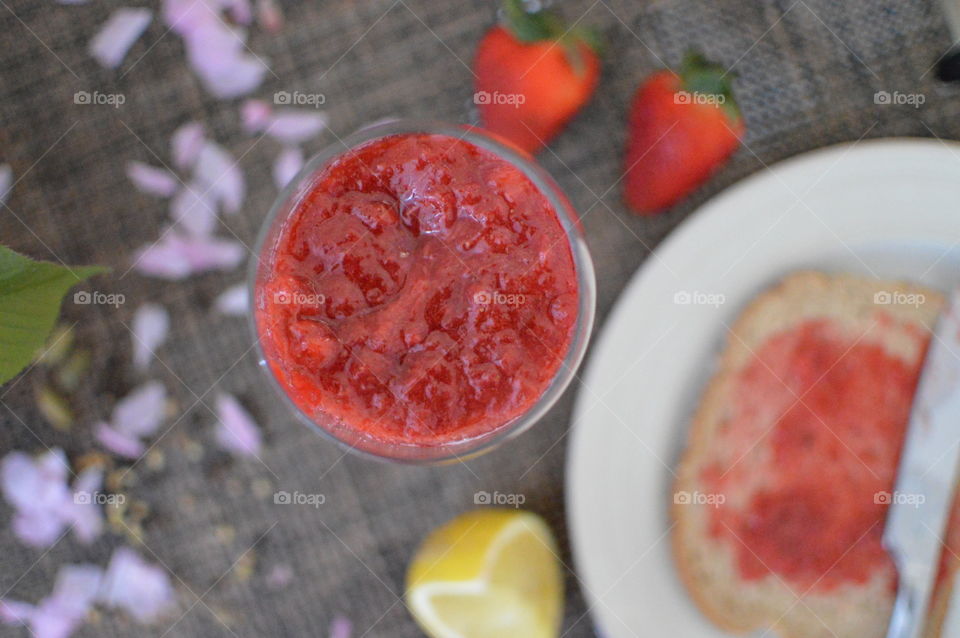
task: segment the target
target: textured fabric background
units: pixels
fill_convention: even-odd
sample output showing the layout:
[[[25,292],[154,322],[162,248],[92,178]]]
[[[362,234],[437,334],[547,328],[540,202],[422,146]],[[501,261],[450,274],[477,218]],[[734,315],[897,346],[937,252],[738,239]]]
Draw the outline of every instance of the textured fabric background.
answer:
[[[127,160],[169,161],[169,134],[186,119],[200,119],[241,161],[250,189],[242,213],[226,219],[230,231],[249,245],[275,194],[269,167],[280,145],[242,134],[236,102],[217,101],[204,92],[186,66],[181,42],[157,18],[117,72],[101,69],[86,53],[87,41],[119,2],[102,0],[83,6],[61,6],[47,0],[0,0],[0,161],[10,162],[20,180],[0,218],[0,242],[39,258],[112,265],[114,272],[86,287],[127,296],[120,308],[64,305],[64,319],[76,325],[81,343],[94,349],[94,364],[76,402],[79,418],[71,433],[58,432],[42,420],[31,400],[39,375],[33,372],[0,389],[0,453],[62,446],[73,459],[94,448],[89,425],[143,378],[130,367],[128,324],[142,301],[159,300],[174,314],[173,332],[149,375],[164,380],[184,415],[156,445],[162,454],[137,465],[127,493],[150,506],[140,552],[170,569],[183,600],[183,618],[146,630],[115,614],[102,614],[78,636],[321,636],[337,612],[355,620],[358,636],[411,637],[421,635],[399,600],[406,564],[416,544],[432,528],[472,506],[477,490],[522,493],[528,507],[545,515],[561,538],[566,564],[571,566],[563,503],[565,445],[576,382],[541,424],[511,444],[475,461],[443,468],[405,468],[350,458],[289,418],[267,388],[250,350],[252,339],[243,320],[219,317],[208,309],[216,293],[243,278],[243,272],[200,276],[183,283],[168,283],[127,272],[131,251],[156,238],[167,217],[166,203],[135,193],[122,171]],[[598,275],[600,325],[622,287],[667,233],[712,194],[780,159],[827,144],[890,135],[957,137],[960,132],[958,89],[938,85],[929,68],[951,43],[936,4],[918,0],[693,1],[564,0],[563,12],[604,29],[608,43],[599,93],[541,159],[582,212]],[[269,98],[276,90],[324,92],[333,132],[341,137],[367,122],[390,115],[468,121],[473,82],[468,67],[477,39],[496,16],[493,3],[422,0],[284,2],[287,25],[277,37],[254,30],[249,46],[272,68],[257,95]],[[749,128],[744,147],[711,183],[671,213],[647,220],[632,216],[620,203],[618,187],[627,103],[641,78],[664,63],[674,65],[691,45],[737,71],[736,89]],[[46,553],[23,547],[9,532],[10,509],[0,504],[0,592],[31,601],[48,594],[58,565],[67,562],[104,562],[123,537],[110,533],[86,548],[69,535]],[[236,461],[217,451],[212,439],[212,398],[220,389],[239,395],[264,425],[267,442],[262,461]],[[568,567],[565,636],[594,636],[576,575]],[[276,489],[326,494],[321,508],[273,505]],[[874,104],[877,90],[924,93],[922,108]],[[73,104],[73,93],[82,90],[125,94],[122,107]],[[283,590],[268,587],[266,575],[277,563],[291,564],[297,578]],[[336,140],[329,132],[307,147],[312,152]],[[28,635],[24,629],[0,628],[0,635]],[[612,502],[611,507],[657,506]]]

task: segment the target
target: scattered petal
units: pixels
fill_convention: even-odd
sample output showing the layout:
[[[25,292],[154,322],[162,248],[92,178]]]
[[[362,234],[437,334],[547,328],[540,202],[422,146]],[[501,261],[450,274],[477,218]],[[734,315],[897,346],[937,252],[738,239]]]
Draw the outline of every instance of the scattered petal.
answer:
[[[63,530],[64,523],[60,516],[54,510],[32,510],[15,514],[12,523],[12,528],[15,536],[27,545],[39,548],[50,547],[60,536]]]
[[[212,193],[204,186],[195,182],[186,186],[177,193],[170,202],[170,215],[175,225],[191,235],[196,236],[209,236],[215,228],[217,219],[216,210],[217,203]]]
[[[181,170],[187,170],[193,167],[205,142],[205,130],[203,124],[196,122],[188,122],[177,128],[171,139],[171,152],[174,166]]]
[[[6,624],[26,624],[33,613],[35,606],[31,604],[19,601],[8,599],[0,599],[0,621]]]
[[[216,97],[228,99],[248,94],[260,85],[268,69],[263,61],[247,52],[245,41],[246,35],[242,29],[231,28],[219,20],[200,22],[183,35],[187,52],[188,63],[198,76],[206,89]]]
[[[89,542],[98,536],[102,530],[102,516],[100,508],[88,497],[99,488],[102,480],[99,468],[90,468],[79,476],[72,489],[67,484],[68,469],[66,458],[62,450],[54,449],[35,459],[21,452],[10,452],[0,464],[0,481],[5,499],[16,509],[12,526],[15,535],[26,544],[38,547],[47,547],[59,538],[68,523],[82,542]]]
[[[230,154],[221,146],[213,142],[207,141],[202,148],[195,167],[195,177],[198,183],[203,186],[220,202],[225,212],[230,213],[236,213],[242,205],[246,189],[244,176],[238,164]]]
[[[166,409],[166,389],[160,381],[150,381],[133,390],[123,399],[116,404],[111,416],[111,424],[113,428],[122,433],[135,436],[144,437],[153,435],[164,420]]]
[[[0,600],[0,620],[7,624],[20,624],[29,626],[31,635],[37,638],[67,638],[77,629],[87,616],[100,585],[102,570],[92,565],[67,565],[60,568],[56,580],[53,592],[36,606],[12,600]]]
[[[178,182],[175,176],[167,170],[137,161],[131,161],[127,163],[126,172],[127,176],[141,192],[164,198],[172,196],[177,190]]]
[[[72,530],[81,542],[86,543],[91,542],[99,536],[103,528],[103,516],[100,508],[93,504],[92,495],[99,491],[103,483],[103,469],[95,466],[82,471],[74,483],[72,502],[64,505],[60,512],[67,523],[72,525]]]
[[[232,286],[219,295],[214,303],[214,309],[218,312],[226,315],[241,316],[248,314],[249,310],[249,295],[247,286],[244,284],[237,284]]]
[[[96,566],[87,564],[67,565],[61,567],[57,575],[52,595],[47,601],[53,600],[61,610],[75,616],[80,617],[84,616],[92,605],[93,605],[103,577],[103,570]]]
[[[353,626],[350,620],[343,616],[336,616],[331,623],[329,631],[329,638],[350,638],[352,634]]]
[[[250,99],[243,103],[240,110],[242,127],[247,134],[253,134],[262,131],[269,125],[273,109],[271,105],[262,100]]]
[[[119,456],[132,459],[137,459],[145,452],[146,448],[139,438],[118,431],[107,423],[101,422],[94,427],[94,436],[101,445],[109,451]]]
[[[133,362],[135,367],[141,371],[147,369],[157,349],[166,339],[170,325],[169,314],[163,306],[155,303],[144,303],[137,310],[133,318],[131,331],[132,335]]]
[[[95,36],[89,46],[89,53],[103,66],[109,68],[116,68],[121,64],[128,51],[149,25],[152,19],[152,11],[144,8],[121,8],[114,11]]]
[[[204,24],[219,21],[218,9],[206,0],[163,0],[162,7],[162,13],[164,21],[172,30],[183,36]]]
[[[121,608],[137,621],[145,624],[155,621],[171,611],[174,605],[174,591],[167,572],[160,567],[146,562],[131,548],[121,547],[114,551],[106,571],[97,599],[109,607]]]
[[[328,117],[325,113],[303,109],[277,109],[271,118],[267,131],[268,135],[287,144],[293,145],[301,143],[314,137],[327,127]]]
[[[284,16],[276,0],[257,0],[256,7],[257,20],[259,25],[267,32],[273,34],[277,33],[282,29],[284,22]]]
[[[225,449],[238,455],[255,456],[259,454],[261,446],[261,436],[260,429],[249,413],[245,410],[236,398],[228,394],[220,394],[216,400],[216,411],[218,419],[216,434],[217,441]]]
[[[185,236],[170,230],[159,241],[140,250],[134,258],[135,268],[144,275],[174,280],[182,279],[194,274],[214,270],[228,270],[238,266],[245,256],[244,246],[240,242],[212,237],[195,237]]]
[[[7,200],[13,185],[13,174],[12,167],[8,164],[0,164],[0,205],[3,205]]]
[[[273,175],[274,181],[278,188],[282,190],[299,172],[304,164],[304,159],[302,151],[297,147],[286,147],[277,157],[273,166]]]

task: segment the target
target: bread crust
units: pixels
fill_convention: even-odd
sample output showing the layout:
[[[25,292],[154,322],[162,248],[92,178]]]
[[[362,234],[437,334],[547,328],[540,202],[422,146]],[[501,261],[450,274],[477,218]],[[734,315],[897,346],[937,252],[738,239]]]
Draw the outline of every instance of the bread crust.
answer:
[[[884,578],[858,586],[845,586],[828,594],[805,593],[799,600],[785,582],[772,575],[754,583],[738,580],[731,549],[704,533],[705,507],[673,503],[670,512],[674,525],[671,537],[673,554],[681,581],[698,608],[714,625],[730,633],[739,634],[770,628],[783,638],[862,638],[883,637],[893,601]],[[700,484],[699,473],[711,456],[711,447],[723,420],[727,395],[740,370],[752,359],[752,351],[769,337],[811,318],[828,318],[856,330],[879,311],[875,295],[892,292],[917,295],[925,301],[915,307],[906,304],[886,305],[882,311],[896,321],[930,331],[944,302],[941,293],[908,283],[867,279],[851,275],[801,271],[788,276],[752,300],[729,329],[716,369],[692,418],[686,446],[678,466],[674,493],[695,492]],[[944,618],[954,572],[960,560],[950,559],[949,576],[935,595],[926,636],[937,638]],[[908,360],[923,355],[905,342],[882,343],[893,354]],[[873,601],[858,617],[845,599],[850,596],[850,603]]]

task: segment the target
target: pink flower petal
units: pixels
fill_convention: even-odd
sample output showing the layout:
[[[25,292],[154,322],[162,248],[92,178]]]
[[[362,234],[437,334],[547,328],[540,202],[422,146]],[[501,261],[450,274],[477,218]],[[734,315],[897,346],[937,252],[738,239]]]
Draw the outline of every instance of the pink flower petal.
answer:
[[[326,128],[328,123],[328,118],[325,113],[302,109],[279,109],[274,112],[267,130],[268,135],[286,144],[295,145],[313,138]]]
[[[75,481],[72,489],[73,495],[72,501],[64,503],[60,509],[61,518],[72,526],[72,531],[82,543],[90,543],[99,536],[103,528],[103,516],[100,506],[91,497],[101,489],[103,480],[103,470],[98,467],[90,467],[82,472]]]
[[[100,586],[102,570],[92,565],[66,565],[59,570],[52,594],[35,606],[29,604],[11,600],[0,601],[0,620],[7,624],[25,624],[29,626],[31,634],[34,638],[67,638],[77,629],[87,616]]]
[[[210,237],[188,237],[172,231],[167,233],[156,243],[142,248],[136,255],[134,261],[136,269],[145,275],[174,280],[182,279],[194,274],[214,270],[229,270],[239,265],[244,258],[246,252],[243,245],[235,241]]]
[[[214,303],[214,309],[221,314],[236,316],[243,316],[249,313],[249,294],[246,284],[237,284],[227,289],[217,297]]]
[[[101,422],[94,426],[94,435],[98,442],[109,451],[119,456],[131,459],[138,459],[146,450],[145,445],[135,436],[120,432],[116,430],[106,423]]]
[[[282,12],[275,0],[257,0],[256,6],[257,20],[259,25],[267,32],[273,34],[277,33],[282,29],[284,22],[284,17]]]
[[[174,166],[181,170],[187,170],[193,167],[205,142],[205,130],[203,125],[197,122],[189,122],[177,128],[171,139],[171,152]]]
[[[230,213],[236,213],[242,205],[246,189],[244,176],[238,164],[224,148],[215,143],[208,141],[202,148],[195,167],[195,178],[198,184],[202,186],[220,202],[225,212]]]
[[[247,51],[245,43],[246,35],[242,30],[228,27],[220,20],[200,23],[188,32],[184,34],[188,63],[198,76],[206,89],[216,97],[227,99],[248,94],[260,85],[268,69],[265,63]]]
[[[206,0],[162,0],[162,13],[164,22],[175,32],[181,35],[186,34],[204,23],[219,21],[218,8],[210,6]]]
[[[106,22],[94,37],[89,46],[89,53],[103,66],[109,68],[116,68],[121,64],[128,51],[149,25],[152,19],[152,11],[144,8],[122,8],[113,12]]]
[[[14,534],[26,544],[38,547],[47,547],[60,537],[65,525],[69,524],[81,542],[89,542],[100,534],[102,527],[102,514],[98,506],[90,501],[89,495],[97,491],[102,483],[102,471],[98,468],[89,468],[78,477],[72,490],[67,485],[68,465],[62,450],[54,449],[35,459],[20,452],[12,452],[5,457],[0,468],[0,479],[5,497],[16,510],[12,525]],[[78,493],[86,493],[88,498],[80,500],[76,497]]]
[[[5,499],[16,508],[25,509],[33,505],[35,493],[40,489],[42,478],[39,471],[35,467],[33,459],[25,453],[14,451],[4,457],[0,470],[0,479]]]
[[[146,562],[132,549],[121,547],[114,551],[106,571],[98,597],[101,602],[110,607],[119,608],[125,611],[137,621],[145,624],[155,621],[171,611],[175,603],[173,587],[166,571],[160,567]]]
[[[255,456],[259,454],[261,446],[261,436],[260,429],[249,413],[245,410],[236,398],[228,394],[220,394],[216,400],[216,410],[218,421],[216,432],[216,438],[219,444],[226,450],[238,455]]]
[[[167,170],[137,161],[127,162],[126,173],[128,177],[141,192],[165,198],[172,196],[177,190],[178,182],[175,176]]]
[[[170,202],[170,215],[175,225],[191,235],[196,236],[207,236],[212,233],[216,225],[217,218],[216,209],[217,203],[213,193],[206,187],[196,182],[186,186],[177,193]]]
[[[331,623],[329,631],[329,638],[350,638],[352,634],[353,626],[351,621],[342,616],[336,616]]]
[[[273,175],[274,181],[278,188],[282,189],[297,175],[304,165],[304,159],[302,151],[297,147],[286,147],[277,157],[273,166]]]
[[[250,99],[243,103],[240,110],[242,127],[247,134],[253,134],[264,130],[269,124],[273,110],[271,105],[262,100]]]
[[[65,565],[58,572],[52,594],[46,601],[54,602],[61,612],[68,616],[84,617],[94,603],[103,578],[103,570],[96,566],[87,564]]]
[[[35,610],[35,606],[31,604],[10,599],[0,599],[0,620],[5,624],[15,624],[19,625],[28,623]]]
[[[155,303],[144,303],[137,310],[133,318],[131,327],[132,337],[133,361],[135,367],[140,370],[146,370],[151,362],[155,352],[165,342],[170,326],[169,314],[163,306]]]
[[[20,511],[14,515],[12,526],[14,534],[24,543],[30,546],[41,548],[48,547],[61,536],[64,526],[64,522],[56,510],[28,510]]]
[[[166,388],[160,381],[150,381],[139,386],[117,403],[112,413],[111,426],[118,432],[134,436],[145,437],[153,435],[165,418],[166,408]]]
[[[0,167],[0,206],[2,206],[7,200],[13,185],[13,172],[11,166],[8,164],[2,164]]]
[[[3,460],[0,470],[0,480],[5,498],[18,510],[27,511],[47,511],[57,508],[68,496],[66,485],[68,468],[66,458],[61,449],[55,449],[35,459],[21,452],[11,452]]]

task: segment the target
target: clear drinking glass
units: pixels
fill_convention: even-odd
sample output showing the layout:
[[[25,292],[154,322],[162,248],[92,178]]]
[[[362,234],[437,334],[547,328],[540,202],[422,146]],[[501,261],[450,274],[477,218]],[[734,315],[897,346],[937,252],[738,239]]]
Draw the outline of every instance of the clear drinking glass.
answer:
[[[255,246],[256,259],[249,266],[248,285],[251,306],[250,325],[255,339],[259,363],[269,379],[270,384],[297,419],[352,452],[378,459],[421,464],[451,462],[478,455],[524,432],[540,419],[557,400],[573,378],[585,352],[594,319],[596,287],[592,263],[576,212],[555,181],[531,159],[478,129],[461,125],[433,122],[398,120],[366,127],[328,147],[311,159],[276,199],[260,230]],[[462,139],[494,154],[520,170],[539,189],[555,210],[565,232],[573,258],[578,282],[579,302],[573,337],[568,350],[557,372],[540,397],[526,412],[479,436],[437,444],[402,444],[380,441],[332,417],[321,414],[307,415],[291,399],[268,365],[261,343],[256,314],[263,262],[259,257],[273,250],[286,221],[300,202],[312,189],[323,169],[332,161],[349,150],[373,140],[393,135],[418,133],[442,135]]]

